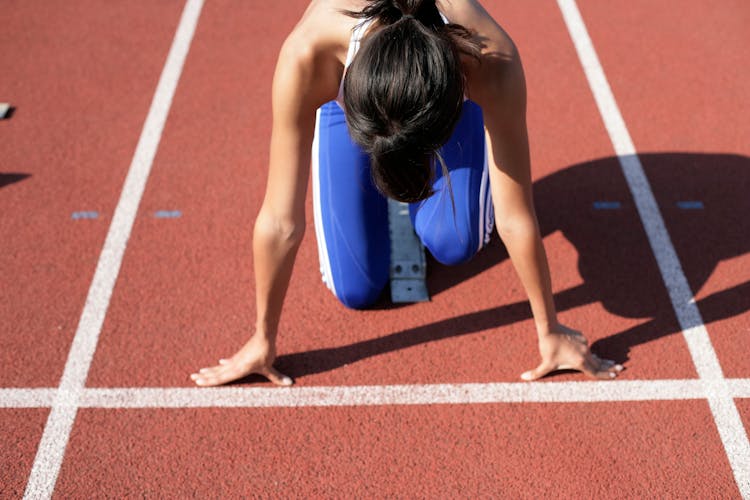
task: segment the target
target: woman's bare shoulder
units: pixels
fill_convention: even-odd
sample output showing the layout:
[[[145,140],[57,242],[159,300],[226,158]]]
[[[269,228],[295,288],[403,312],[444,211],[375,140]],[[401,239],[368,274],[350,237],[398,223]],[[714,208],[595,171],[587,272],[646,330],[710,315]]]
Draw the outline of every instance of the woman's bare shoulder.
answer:
[[[282,46],[277,63],[275,85],[283,94],[304,94],[308,97],[307,101],[317,105],[336,97],[342,75],[352,28],[356,25],[357,20],[345,14],[345,10],[358,9],[361,2],[353,0],[312,0],[300,19],[288,35]]]
[[[478,0],[437,0],[442,13],[452,22],[460,24],[474,33],[481,47],[480,62],[468,57],[464,59],[464,68],[467,79],[467,90],[470,97],[484,107],[490,103],[499,104],[495,108],[511,112],[516,108],[515,104],[525,102],[525,89],[523,72],[519,52],[511,37],[483,6]],[[511,102],[515,106],[506,106]]]
[[[366,2],[359,0],[312,0],[299,21],[288,35],[284,45],[297,51],[302,51],[320,56],[332,56],[341,61],[345,60],[352,29],[358,21],[344,13],[348,10],[359,11]]]
[[[437,0],[437,4],[440,10],[449,21],[463,26],[476,34],[483,47],[482,54],[497,53],[512,55],[516,50],[514,43],[509,35],[483,6],[478,0]]]

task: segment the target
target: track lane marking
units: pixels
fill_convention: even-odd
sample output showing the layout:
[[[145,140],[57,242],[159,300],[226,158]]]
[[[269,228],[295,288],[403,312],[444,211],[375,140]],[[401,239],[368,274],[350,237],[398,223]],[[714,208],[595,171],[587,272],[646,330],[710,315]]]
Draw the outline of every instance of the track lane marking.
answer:
[[[135,408],[260,407],[280,407],[435,404],[511,403],[526,402],[570,403],[707,399],[718,391],[711,382],[697,379],[666,379],[662,380],[641,380],[566,382],[531,382],[363,386],[321,386],[282,388],[254,387],[178,388],[147,387],[85,388],[79,396],[77,407],[82,408],[107,408],[114,409]],[[50,408],[55,403],[56,389],[52,388],[0,388],[0,408]],[[750,398],[750,378],[725,380],[729,398]]]
[[[711,410],[737,484],[743,498],[750,498],[750,442],[724,376],[699,310],[693,299],[693,295],[629,133],[606,77],[575,0],[557,0],[580,61],[635,203],[675,312],[682,329],[685,340],[700,379],[708,382],[713,391],[707,395]]]
[[[56,397],[57,388],[2,388],[0,391],[0,408],[43,408],[52,406]]]
[[[148,407],[171,408],[206,407],[311,407],[396,405],[467,404],[532,402],[543,403],[578,403],[585,402],[705,399],[705,388],[698,380],[687,381],[666,380],[662,381],[584,382],[523,383],[456,384],[370,386],[332,386],[292,388],[214,388],[206,391],[200,388],[160,389],[88,389],[80,405],[113,408],[139,408]]]
[[[750,379],[726,379],[726,382],[729,388],[730,395],[734,398],[743,398],[750,399]]]
[[[135,218],[161,137],[171,104],[194,33],[204,0],[187,0],[148,113],[116,208],[100,255],[95,272],[69,353],[58,390],[44,429],[23,498],[48,498],[52,495],[89,370]]]

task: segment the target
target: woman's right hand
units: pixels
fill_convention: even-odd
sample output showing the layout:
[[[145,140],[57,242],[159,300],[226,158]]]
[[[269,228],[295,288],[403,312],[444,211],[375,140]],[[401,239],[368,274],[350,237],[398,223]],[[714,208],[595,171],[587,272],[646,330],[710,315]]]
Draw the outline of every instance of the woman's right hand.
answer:
[[[281,373],[272,366],[275,359],[275,349],[272,342],[258,335],[254,335],[246,344],[229,359],[220,359],[218,365],[203,368],[189,376],[199,386],[215,386],[225,384],[242,378],[252,374],[259,374],[267,378],[276,385],[285,386],[290,386],[294,383],[290,377]]]
[[[335,55],[327,47],[329,31],[311,29],[311,23],[319,22],[326,7],[307,16],[287,38],[281,50],[275,72],[272,91],[272,111],[273,117],[267,185],[262,207],[255,224],[253,239],[253,250],[256,288],[256,307],[257,323],[268,332],[275,332],[296,256],[306,225],[305,202],[310,174],[310,157],[313,141],[317,108],[337,96],[342,68]],[[261,332],[256,334],[230,358],[220,360],[218,365],[203,368],[189,377],[199,386],[216,386],[240,379],[254,373],[261,374],[277,385],[288,386],[293,384],[292,379],[273,368],[276,353],[274,344],[275,334],[269,337]],[[311,33],[321,35],[311,39]]]

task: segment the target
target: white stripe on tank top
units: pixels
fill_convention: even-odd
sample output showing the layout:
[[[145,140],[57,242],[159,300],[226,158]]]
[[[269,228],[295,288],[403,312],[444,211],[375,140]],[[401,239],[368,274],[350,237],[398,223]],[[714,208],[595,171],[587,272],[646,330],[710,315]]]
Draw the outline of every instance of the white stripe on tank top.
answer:
[[[337,97],[336,96],[336,101],[344,110],[343,91],[345,74],[354,57],[358,51],[363,37],[372,23],[373,19],[368,19],[354,26],[351,35],[346,59]]]

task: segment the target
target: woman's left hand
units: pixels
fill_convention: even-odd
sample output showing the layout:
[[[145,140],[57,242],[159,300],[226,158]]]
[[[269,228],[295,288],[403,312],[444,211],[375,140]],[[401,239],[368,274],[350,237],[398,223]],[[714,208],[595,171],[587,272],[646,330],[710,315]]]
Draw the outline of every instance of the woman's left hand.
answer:
[[[539,348],[542,361],[537,367],[522,374],[521,379],[529,381],[539,379],[554,371],[561,370],[575,370],[580,371],[593,378],[600,379],[614,379],[623,370],[623,366],[611,360],[601,359],[590,351],[587,340],[581,332],[558,324],[555,328],[541,334],[539,338]]]

